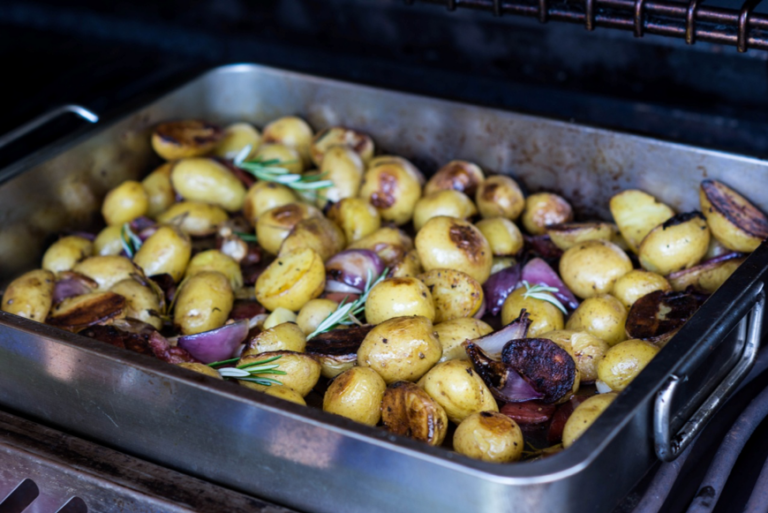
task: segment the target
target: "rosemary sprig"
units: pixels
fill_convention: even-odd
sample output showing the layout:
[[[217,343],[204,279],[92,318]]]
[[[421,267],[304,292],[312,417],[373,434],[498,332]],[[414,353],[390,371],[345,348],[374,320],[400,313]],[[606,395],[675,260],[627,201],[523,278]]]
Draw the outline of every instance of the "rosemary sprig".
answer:
[[[334,312],[330,314],[318,325],[317,329],[307,336],[307,339],[311,339],[319,334],[333,329],[339,326],[344,325],[361,324],[358,318],[365,310],[365,303],[371,289],[386,278],[389,269],[385,268],[379,276],[374,280],[370,268],[368,271],[367,281],[365,289],[357,300],[347,303],[347,298],[345,297]]]
[[[284,166],[293,162],[283,162],[278,159],[262,160],[264,159],[245,160],[250,153],[252,147],[246,146],[233,160],[234,165],[247,172],[253,175],[260,180],[279,183],[297,191],[315,191],[327,188],[334,185],[333,181],[329,180],[321,180],[328,173],[323,173],[312,175],[306,175],[290,173]]]
[[[281,381],[264,376],[269,374],[274,375],[286,375],[286,371],[277,370],[280,364],[272,363],[281,358],[282,354],[263,360],[250,362],[234,367],[227,367],[218,369],[222,377],[235,379],[252,382],[265,386],[282,385]],[[239,358],[232,359],[210,363],[209,366],[216,368],[229,364],[237,362]]]
[[[550,293],[559,291],[557,288],[539,284],[531,286],[527,281],[523,280],[523,284],[527,291],[523,295],[524,298],[533,298],[548,302],[557,307],[562,313],[567,315],[567,311],[563,304],[554,296]]]
[[[134,233],[130,227],[129,223],[124,223],[121,229],[120,238],[123,249],[130,259],[132,258],[141,247],[142,243],[141,239]]]
[[[238,237],[245,242],[250,242],[254,243],[258,242],[257,236],[255,234],[251,234],[242,232],[232,232]]]

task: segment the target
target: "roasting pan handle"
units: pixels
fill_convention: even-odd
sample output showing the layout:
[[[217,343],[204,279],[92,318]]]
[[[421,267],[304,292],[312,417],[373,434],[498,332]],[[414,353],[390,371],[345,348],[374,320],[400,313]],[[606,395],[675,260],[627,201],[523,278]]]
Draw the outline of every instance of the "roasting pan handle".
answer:
[[[663,461],[673,461],[692,441],[747,374],[755,361],[760,345],[765,298],[765,294],[761,289],[756,296],[755,304],[739,322],[737,336],[744,344],[742,352],[737,363],[717,387],[677,433],[671,433],[673,395],[684,378],[674,374],[670,376],[656,397],[654,412],[654,431],[655,451],[658,458]]]
[[[99,116],[92,111],[80,105],[71,104],[61,106],[51,110],[33,119],[32,120],[0,137],[0,149],[53,120],[65,114],[70,113],[74,114],[91,123],[95,123],[99,121]]]

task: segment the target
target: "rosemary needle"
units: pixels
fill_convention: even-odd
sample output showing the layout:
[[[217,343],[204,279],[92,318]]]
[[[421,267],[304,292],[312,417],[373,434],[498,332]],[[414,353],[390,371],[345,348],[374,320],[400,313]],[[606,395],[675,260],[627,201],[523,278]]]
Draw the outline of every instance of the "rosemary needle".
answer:
[[[525,280],[522,282],[525,287],[526,291],[523,295],[524,298],[533,298],[548,302],[556,307],[567,315],[567,311],[563,304],[554,296],[550,293],[558,292],[557,288],[540,284],[532,286]]]
[[[131,230],[129,223],[123,223],[120,233],[120,239],[123,249],[129,258],[133,258],[134,256],[142,246],[142,240]]]

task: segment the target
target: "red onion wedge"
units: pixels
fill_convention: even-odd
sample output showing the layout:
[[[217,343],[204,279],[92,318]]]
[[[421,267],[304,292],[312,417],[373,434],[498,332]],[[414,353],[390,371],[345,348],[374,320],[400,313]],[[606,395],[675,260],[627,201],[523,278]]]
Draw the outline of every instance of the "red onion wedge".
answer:
[[[526,243],[530,249],[531,252],[544,258],[551,259],[556,259],[561,257],[564,252],[553,243],[549,235],[545,234],[546,235],[530,236],[524,236]]]
[[[544,394],[537,391],[517,372],[511,366],[491,358],[487,355],[472,341],[465,341],[464,346],[476,371],[486,384],[497,399],[506,402],[523,402],[544,397]]]
[[[98,284],[93,280],[81,274],[70,271],[60,272],[59,279],[55,285],[51,302],[55,305],[67,298],[89,293],[98,288]]]
[[[365,289],[369,278],[376,279],[384,269],[384,265],[380,257],[373,251],[361,249],[351,249],[339,253],[330,258],[325,265],[327,277],[326,290],[330,292],[362,293]]]
[[[248,335],[248,321],[242,320],[206,332],[179,337],[178,346],[186,350],[194,357],[206,364],[232,358],[238,348]]]
[[[562,281],[555,271],[541,258],[534,258],[525,265],[522,270],[522,280],[526,281],[531,285],[541,284],[558,290],[554,293],[555,297],[569,309],[574,310],[579,306],[579,302],[573,294]]]
[[[526,310],[522,308],[520,317],[519,317],[499,330],[471,341],[484,352],[490,358],[500,361],[503,348],[510,340],[526,338],[530,326],[532,322]]]
[[[491,275],[483,285],[484,295],[488,310],[492,316],[496,316],[501,310],[505,300],[520,284],[521,276],[521,269],[520,265],[515,265],[503,269]]]

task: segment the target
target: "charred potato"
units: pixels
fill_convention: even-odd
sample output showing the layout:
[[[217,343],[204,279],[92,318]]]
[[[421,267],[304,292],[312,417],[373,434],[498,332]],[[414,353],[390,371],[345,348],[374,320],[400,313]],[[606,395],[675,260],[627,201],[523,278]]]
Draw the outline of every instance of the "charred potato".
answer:
[[[507,325],[519,317],[523,309],[527,311],[532,322],[528,331],[528,337],[535,338],[540,334],[551,331],[564,329],[564,318],[563,314],[556,306],[549,302],[532,297],[526,297],[527,288],[521,287],[512,292],[506,299],[502,307],[501,316],[503,325]]]
[[[202,156],[212,151],[215,147],[224,137],[224,132],[219,126],[199,120],[186,120],[162,123],[157,126],[152,136],[151,142],[153,148],[158,155],[166,160],[173,160],[185,158]]]
[[[453,446],[456,451],[471,458],[497,463],[509,463],[519,460],[522,455],[524,446],[523,435],[521,430],[514,420],[507,416],[493,411],[483,411],[471,415],[462,421],[454,433]]]
[[[313,133],[312,129],[303,119],[293,116],[286,116],[273,121],[264,127],[263,134],[263,142],[268,144],[277,143],[291,147],[297,150],[301,157],[304,165],[310,165],[310,147],[312,143]]]
[[[134,181],[126,181],[121,184],[107,193],[102,206],[102,214],[107,225],[121,225],[131,221],[136,218],[146,215],[149,207],[149,198],[141,183]]]
[[[498,406],[490,391],[482,379],[474,370],[470,362],[461,360],[452,360],[438,364],[421,379],[418,384],[439,404],[443,407],[450,421],[459,424],[470,415],[484,411],[498,412]]]
[[[477,190],[475,199],[477,206],[479,212],[483,218],[504,217],[513,221],[517,219],[523,211],[525,207],[525,200],[519,186],[512,178],[504,175],[495,175],[489,177],[480,184]]]
[[[569,447],[586,431],[611,403],[615,398],[617,394],[613,393],[607,393],[591,397],[579,405],[568,419],[563,429],[562,441],[565,448]]]
[[[577,223],[569,222],[548,226],[546,232],[554,244],[563,251],[565,251],[580,243],[592,240],[602,240],[611,241],[618,230],[614,224],[599,222]]]
[[[434,331],[442,346],[442,355],[438,363],[450,360],[468,360],[468,356],[462,344],[465,340],[474,340],[492,332],[493,330],[488,324],[481,320],[469,317],[471,318],[457,318],[434,325]]]
[[[44,322],[51,308],[53,292],[55,284],[54,274],[47,270],[33,270],[22,275],[11,282],[5,291],[2,298],[2,311],[30,319],[39,322]]]
[[[147,195],[148,201],[147,216],[154,219],[158,215],[168,209],[176,200],[176,195],[170,177],[174,162],[166,162],[144,178],[141,184]]]
[[[412,239],[402,231],[396,228],[387,227],[383,227],[349,245],[348,249],[367,249],[375,252],[388,267],[392,267],[404,258],[405,254],[414,248],[414,244]]]
[[[480,284],[472,277],[462,272],[448,269],[435,269],[419,276],[420,280],[425,284],[431,293],[434,303],[435,313],[433,321],[439,323],[455,319],[474,316],[480,309],[483,302],[483,290]]]
[[[176,282],[180,281],[185,272],[191,256],[191,243],[189,237],[176,227],[170,226],[160,226],[142,245],[134,257],[134,262],[143,269],[147,276],[151,276],[165,273],[170,274]]]
[[[96,282],[100,290],[108,290],[118,282],[130,277],[134,274],[142,272],[128,258],[121,256],[92,256],[80,262],[73,267],[73,271],[86,276]]]
[[[418,180],[405,164],[399,161],[394,161],[390,163],[384,163],[370,168],[365,173],[360,191],[360,197],[366,200],[380,213],[382,220],[392,222],[400,226],[411,220],[416,205],[421,196],[421,185]]]
[[[620,343],[610,348],[606,353],[603,359],[598,365],[598,379],[608,386],[611,390],[618,392],[623,391],[636,376],[642,371],[658,352],[659,348],[643,340],[632,339]]]
[[[302,174],[305,169],[302,158],[298,150],[292,147],[282,144],[272,143],[274,144],[262,144],[256,153],[254,159],[265,162],[274,161],[274,166],[283,168],[292,174]]]
[[[265,330],[258,334],[254,339],[250,341],[242,356],[255,355],[267,352],[284,351],[289,351],[299,353],[303,353],[306,346],[306,336],[296,323],[285,322]]]
[[[353,149],[361,158],[366,163],[371,160],[374,152],[374,144],[372,139],[365,134],[343,127],[334,127],[319,131],[313,139],[310,148],[310,156],[312,160],[317,166],[321,166],[325,155],[329,148],[336,145],[344,145]]]
[[[263,249],[272,254],[278,254],[281,246],[291,232],[301,221],[315,217],[320,217],[321,213],[313,206],[302,203],[292,203],[274,208],[261,214],[258,219],[256,226],[256,233],[259,243]]]
[[[190,260],[186,270],[185,276],[188,278],[204,271],[218,271],[229,279],[233,291],[239,290],[243,285],[243,278],[240,266],[230,257],[217,250],[209,250],[198,253]]]
[[[447,433],[448,425],[448,420],[445,410],[421,388],[413,383],[399,380],[386,389],[381,404],[381,420],[387,430],[395,434],[408,437],[437,447],[442,444]]]
[[[124,317],[125,298],[117,293],[108,292],[92,292],[66,298],[52,308],[46,323],[71,332],[75,333],[93,325]]]
[[[321,258],[316,252],[310,249],[303,249],[279,257],[269,265],[265,271],[258,277],[255,286],[256,299],[267,309],[272,310],[282,307],[295,312],[300,310],[308,301],[317,297],[321,294],[325,285],[325,269]]]
[[[184,200],[215,204],[230,212],[239,211],[243,206],[246,190],[242,183],[223,165],[211,159],[201,158],[189,158],[181,160],[175,164],[171,172],[171,181],[176,191]]]
[[[626,190],[614,196],[610,201],[610,210],[621,234],[631,250],[637,253],[644,238],[655,228],[674,216],[674,212],[671,208],[654,197],[640,190]]]
[[[312,248],[325,261],[343,250],[346,245],[345,236],[339,227],[333,222],[322,216],[305,219],[296,224],[282,243],[278,254],[280,255],[306,248]]]
[[[522,215],[522,223],[525,229],[532,235],[542,235],[546,233],[549,226],[570,222],[573,218],[573,212],[569,203],[563,198],[555,194],[549,193],[537,193],[526,198],[524,211]]]
[[[638,255],[641,266],[645,269],[665,276],[673,272],[690,268],[697,264],[706,253],[709,246],[710,234],[705,218],[699,212],[677,215],[653,229],[641,243]]]
[[[339,202],[332,204],[327,213],[327,217],[338,225],[342,230],[348,243],[351,244],[373,233],[381,227],[381,217],[378,211],[364,199],[358,198],[343,198]]]
[[[209,331],[224,326],[234,303],[234,295],[229,280],[223,274],[213,271],[202,271],[184,282],[177,294],[175,301],[174,314],[174,324],[179,327],[182,334],[187,335]]]
[[[475,205],[464,193],[453,190],[443,190],[424,196],[416,203],[413,214],[413,221],[414,227],[417,231],[421,229],[428,220],[437,216],[448,216],[462,219],[466,219],[476,214],[477,212]]]
[[[768,217],[757,209],[752,203],[735,191],[724,184],[714,180],[704,180],[700,187],[700,197],[701,207],[713,236],[725,246],[733,251],[746,252],[753,252],[768,236]]]
[[[370,291],[366,303],[366,320],[372,324],[378,324],[389,319],[410,315],[424,316],[430,321],[434,321],[436,315],[433,297],[428,287],[420,280],[416,278],[388,278],[375,285]]]
[[[523,248],[524,244],[524,239],[522,234],[516,225],[508,219],[499,217],[487,218],[477,222],[475,226],[485,237],[489,243],[494,256],[509,256],[518,254]]]
[[[627,309],[631,307],[637,299],[657,290],[669,291],[672,290],[669,281],[659,274],[639,269],[636,269],[629,272],[618,279],[615,283],[611,294],[622,302]]]
[[[307,354],[281,350],[282,351],[267,352],[259,354],[250,354],[241,358],[238,362],[238,366],[263,360],[277,356],[281,357],[273,362],[278,365],[277,370],[287,373],[283,375],[275,375],[270,377],[280,382],[281,386],[288,387],[304,398],[314,387],[320,378],[320,364],[311,356]],[[268,386],[246,381],[240,380],[240,384],[252,389],[265,392],[275,385]]]
[[[322,190],[322,195],[318,199],[318,206],[324,206],[328,201],[337,202],[345,198],[352,198],[357,196],[361,186],[364,172],[364,164],[361,158],[354,150],[347,146],[338,145],[327,149],[320,170],[324,180],[331,180],[333,185]]]
[[[426,196],[438,191],[447,190],[454,190],[462,192],[471,198],[474,198],[478,188],[485,179],[484,173],[480,167],[470,162],[458,160],[454,160],[440,168],[430,179],[425,185],[424,194]]]
[[[588,332],[612,346],[626,340],[625,325],[628,313],[626,307],[616,298],[608,293],[585,299],[573,313],[566,324],[568,330]]]
[[[57,273],[70,270],[79,262],[93,255],[93,243],[87,239],[79,236],[67,236],[61,238],[50,246],[43,256],[42,268]]]
[[[386,384],[376,371],[366,367],[353,367],[334,378],[324,395],[323,404],[323,410],[332,413],[346,417],[363,424],[374,426],[378,423],[381,417],[381,407],[386,388]]]
[[[109,290],[124,297],[126,301],[124,312],[125,316],[139,320],[148,324],[159,330],[163,327],[163,323],[161,315],[163,313],[160,300],[154,290],[149,287],[140,283],[134,279],[131,278],[120,281]]]
[[[322,321],[338,308],[338,303],[328,299],[312,299],[305,304],[300,310],[296,321],[300,329],[307,335],[313,333]]]
[[[193,201],[185,201],[174,204],[156,217],[159,223],[168,224],[176,226],[191,236],[200,237],[211,235],[215,233],[218,225],[228,220],[228,216],[225,210],[218,206],[210,204]]]
[[[577,296],[583,299],[610,292],[618,279],[632,270],[632,264],[629,258],[619,247],[608,241],[587,241],[569,249],[564,253],[560,261],[559,268],[561,278],[568,288]]]
[[[430,219],[418,233],[415,242],[417,251],[423,267],[427,271],[435,269],[450,269],[464,272],[482,284],[488,279],[493,262],[493,256],[489,243],[478,229],[468,222],[450,217],[440,216]]]
[[[262,140],[262,136],[254,126],[248,123],[243,122],[231,124],[224,129],[222,139],[216,147],[214,154],[225,159],[234,159],[247,148],[250,148],[245,155],[245,159],[249,159],[254,155],[261,144]]]

